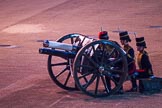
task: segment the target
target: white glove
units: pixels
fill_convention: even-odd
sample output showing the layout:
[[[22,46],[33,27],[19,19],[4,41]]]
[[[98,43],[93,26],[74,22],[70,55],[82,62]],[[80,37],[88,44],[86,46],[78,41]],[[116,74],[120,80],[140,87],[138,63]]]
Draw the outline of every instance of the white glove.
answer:
[[[148,77],[152,79],[156,77],[153,75],[152,76]]]

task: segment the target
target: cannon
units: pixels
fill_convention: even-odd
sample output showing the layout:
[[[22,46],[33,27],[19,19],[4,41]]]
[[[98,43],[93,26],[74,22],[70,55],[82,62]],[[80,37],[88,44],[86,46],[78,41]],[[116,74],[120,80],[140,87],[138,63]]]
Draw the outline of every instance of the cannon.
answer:
[[[48,55],[47,65],[48,71],[49,74],[54,83],[61,88],[67,90],[79,90],[86,94],[87,95],[94,97],[102,97],[109,96],[117,92],[120,88],[125,80],[126,80],[128,71],[128,66],[126,57],[126,53],[122,50],[122,48],[115,43],[115,42],[107,40],[99,40],[89,37],[91,36],[84,35],[77,33],[74,33],[63,36],[55,41],[51,41],[45,40],[43,43],[43,48],[39,48],[39,53]]]

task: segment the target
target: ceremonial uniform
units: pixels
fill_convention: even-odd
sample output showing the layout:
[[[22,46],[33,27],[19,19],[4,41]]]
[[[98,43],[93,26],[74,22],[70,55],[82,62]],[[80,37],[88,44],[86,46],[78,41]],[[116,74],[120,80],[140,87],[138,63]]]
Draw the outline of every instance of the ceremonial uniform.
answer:
[[[124,46],[124,51],[125,51],[127,55],[128,69],[128,74],[130,75],[134,73],[135,71],[135,63],[134,56],[135,58],[134,54],[134,50],[131,46],[127,45]]]
[[[139,73],[138,77],[141,78],[148,78],[152,76],[153,76],[152,65],[149,59],[148,53],[143,49],[144,50],[139,51],[137,58],[137,62],[138,64],[139,70],[137,70]],[[147,48],[146,45],[145,40],[144,42],[144,37],[139,37],[141,38],[136,38],[136,43],[137,41],[136,45],[140,47],[140,46],[144,46],[142,47]]]
[[[127,31],[122,31],[124,32],[120,32],[119,34],[121,42],[124,46],[124,48],[123,48],[127,55],[128,70],[128,74],[131,75],[135,72],[136,68],[135,63],[135,58],[134,60],[135,55],[134,54],[134,49],[127,43],[130,42],[131,42],[131,40],[129,36]],[[131,78],[132,88],[129,90],[127,91],[137,91],[137,87],[136,80],[132,75]]]
[[[99,32],[99,35],[98,35],[99,37],[98,37],[100,39],[108,40],[116,44],[116,45],[120,47],[120,45],[116,41],[111,41],[111,40],[109,40],[109,37],[107,31],[101,31],[101,32]],[[109,91],[111,91],[111,79],[110,76],[105,76],[106,83],[109,90]],[[108,45],[107,46],[105,46],[105,49],[106,51],[105,52],[108,52],[107,54],[109,55],[109,53],[112,51],[113,47]],[[111,57],[115,57],[118,56],[118,52],[114,52],[113,55]],[[97,48],[102,49],[103,47],[101,44],[99,47]],[[114,78],[116,81],[119,81],[119,78]],[[120,93],[120,94],[124,92],[120,92],[120,89],[118,93]],[[109,60],[106,59],[103,59],[109,62]],[[106,55],[105,55],[106,56]],[[106,58],[106,57],[105,58]],[[106,62],[105,62],[106,63]],[[117,84],[116,84],[117,85]]]
[[[108,32],[106,31],[101,31],[100,33],[99,31],[98,38],[99,39],[109,40]],[[109,90],[110,92],[111,90],[111,86],[110,77],[106,76],[105,77],[106,83]],[[101,46],[100,44],[99,49],[102,49],[102,45]],[[110,48],[105,48],[108,49],[112,49]]]

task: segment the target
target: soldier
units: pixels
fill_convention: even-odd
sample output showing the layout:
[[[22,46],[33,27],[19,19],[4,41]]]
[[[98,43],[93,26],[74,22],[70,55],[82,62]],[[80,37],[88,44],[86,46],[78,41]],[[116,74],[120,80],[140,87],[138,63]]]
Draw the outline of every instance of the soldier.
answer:
[[[99,39],[109,40],[108,32],[106,31],[101,31],[100,33],[99,31],[98,38]],[[108,76],[105,76],[106,83],[109,90],[111,90],[111,86],[110,79]],[[102,47],[102,46],[101,45],[101,47]]]
[[[98,38],[101,39],[108,40],[112,42],[113,42],[120,47],[120,45],[115,41],[109,40],[108,32],[106,31],[102,31],[100,32],[99,33]],[[111,91],[111,84],[110,77],[109,76],[105,76],[106,83],[109,90]],[[112,51],[112,47],[110,46],[106,46],[106,51],[109,51],[107,52]],[[116,93],[120,94],[123,94],[123,88],[122,88]],[[119,81],[119,78],[118,77],[114,77],[115,80],[118,81]],[[118,55],[118,52],[115,52],[117,53],[114,53],[113,57],[114,55],[114,57]],[[102,46],[99,47],[102,48]]]
[[[136,38],[136,41],[137,51],[139,51],[137,58],[137,62],[138,64],[139,70],[136,71],[139,73],[138,77],[141,78],[154,78],[153,72],[152,69],[152,65],[149,59],[148,53],[145,51],[145,48],[147,48],[146,45],[144,38],[145,37],[143,37]]]
[[[127,55],[128,69],[128,73],[131,77],[131,80],[132,88],[126,92],[136,92],[137,90],[137,85],[135,77],[133,77],[133,75],[136,69],[134,55],[134,50],[129,44],[130,41],[131,43],[131,40],[129,36],[127,31],[124,31],[119,33],[120,39],[121,44],[124,46],[123,48]]]

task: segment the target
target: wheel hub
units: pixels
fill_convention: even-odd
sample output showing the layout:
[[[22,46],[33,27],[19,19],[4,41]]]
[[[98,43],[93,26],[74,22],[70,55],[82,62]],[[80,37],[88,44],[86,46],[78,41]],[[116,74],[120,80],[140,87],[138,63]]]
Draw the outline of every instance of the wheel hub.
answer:
[[[99,68],[99,72],[101,73],[105,72],[103,71],[105,70],[103,66],[100,66]]]

